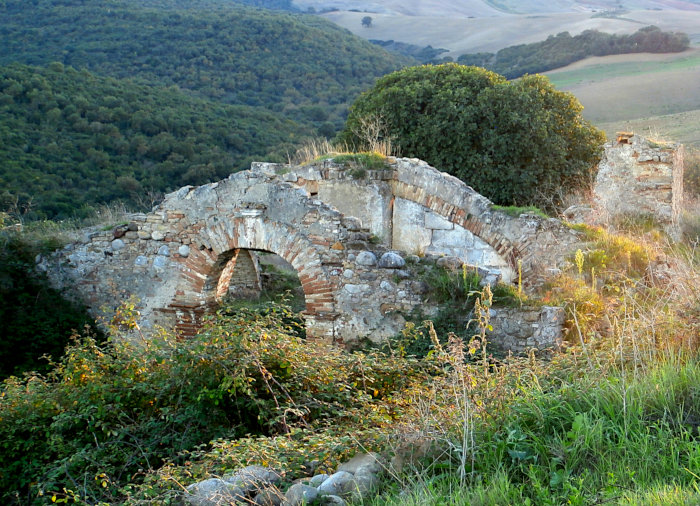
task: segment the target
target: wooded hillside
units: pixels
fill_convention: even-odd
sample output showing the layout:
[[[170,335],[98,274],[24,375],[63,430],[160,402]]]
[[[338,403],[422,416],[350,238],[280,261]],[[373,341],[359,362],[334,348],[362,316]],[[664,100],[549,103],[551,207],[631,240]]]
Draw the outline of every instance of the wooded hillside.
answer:
[[[689,39],[686,34],[677,32],[664,32],[654,26],[647,26],[630,35],[620,35],[603,33],[596,30],[587,30],[577,36],[571,36],[569,32],[562,32],[555,36],[551,35],[544,41],[507,47],[495,53],[462,54],[458,59],[459,64],[480,66],[501,74],[511,80],[526,74],[539,73],[562,67],[591,56],[601,56],[631,53],[664,53],[685,51],[689,46]]]
[[[29,218],[67,218],[82,206],[119,200],[137,203],[148,192],[169,191],[185,184],[199,184],[218,179],[247,166],[253,158],[282,161],[304,137],[333,136],[343,123],[349,103],[380,76],[414,60],[389,53],[318,17],[256,9],[220,0],[148,0],[97,0],[85,3],[79,0],[10,0],[0,3],[0,65],[10,65],[0,69],[0,178],[3,208],[30,209]]]
[[[54,63],[48,68],[11,65],[0,69],[0,177],[2,206],[6,209],[17,203],[19,208],[29,210],[28,218],[68,218],[82,206],[120,200],[138,204],[147,192],[165,192],[190,183],[194,185],[223,178],[233,171],[248,167],[253,157],[273,159],[273,149],[291,149],[286,143],[311,132],[263,109],[223,104],[190,96],[173,87],[168,88],[139,85],[132,81],[107,78]]]
[[[54,61],[114,77],[134,77],[153,84],[174,85],[222,102],[264,107],[293,119],[318,126],[329,120],[330,127],[340,128],[348,104],[378,77],[409,63],[410,59],[389,53],[322,19],[313,16],[252,9],[231,2],[216,9],[181,8],[179,1],[156,1],[157,7],[145,7],[135,0],[95,0],[88,3],[77,0],[7,0],[1,10],[4,19],[0,34],[0,63],[18,62],[35,65],[46,65]]]

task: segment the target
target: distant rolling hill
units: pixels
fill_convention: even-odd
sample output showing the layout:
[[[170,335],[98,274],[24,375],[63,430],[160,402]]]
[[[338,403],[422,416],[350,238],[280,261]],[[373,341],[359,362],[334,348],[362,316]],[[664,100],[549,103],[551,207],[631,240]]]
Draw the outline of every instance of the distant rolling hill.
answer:
[[[552,35],[567,31],[574,35],[590,29],[608,33],[631,34],[643,26],[654,25],[665,31],[679,31],[687,33],[692,43],[700,43],[700,5],[698,10],[687,11],[675,10],[653,11],[649,10],[633,11],[624,14],[605,16],[588,12],[561,12],[539,15],[507,15],[502,13],[497,15],[471,18],[460,16],[416,16],[371,14],[373,24],[369,28],[362,26],[361,20],[368,13],[341,11],[324,13],[323,17],[367,39],[392,40],[423,46],[429,45],[449,50],[445,55],[455,58],[465,53],[494,52],[509,46],[541,41]]]
[[[695,49],[700,45],[700,0],[588,0],[584,1],[566,0],[434,0],[429,2],[389,0],[365,2],[339,0],[332,2],[339,10],[321,14],[326,18],[362,37],[446,49],[440,56],[456,58],[465,53],[494,52],[507,47],[538,42],[565,31],[575,36],[588,29],[617,34],[631,34],[645,26],[654,25],[665,31],[678,31],[686,33]],[[697,120],[699,89],[698,65],[693,56],[688,61],[683,53],[667,57],[663,55],[621,55],[583,61],[578,74],[550,76],[559,88],[572,91],[585,106],[584,115],[610,132],[635,119],[663,117],[655,123],[668,125],[670,135],[694,144],[700,137],[700,124]],[[318,12],[328,0],[295,0],[297,6],[312,4]],[[370,27],[362,26],[361,19],[368,15],[373,19]],[[631,73],[635,62],[646,61],[645,67]],[[576,82],[581,76],[589,74],[592,79]],[[596,70],[598,63],[605,66],[606,70]],[[686,63],[663,63],[677,59]]]
[[[15,62],[44,66],[54,61],[100,74],[121,78],[128,77],[159,85],[175,85],[204,97],[227,103],[262,107],[300,122],[317,126],[329,121],[326,130],[340,127],[348,104],[378,77],[407,64],[413,60],[389,53],[318,17],[252,9],[229,1],[197,0],[189,7],[181,0],[147,0],[147,8],[138,0],[34,0],[4,0],[0,5],[0,64]]]
[[[584,106],[583,115],[611,135],[616,130],[631,129],[700,146],[700,47],[679,54],[651,54],[619,55],[590,58],[546,74],[557,88],[573,92]]]
[[[612,0],[427,0],[293,0],[292,5],[302,10],[313,9],[320,12],[326,10],[350,11],[411,16],[452,17],[483,17],[504,14],[525,14],[523,15],[569,12],[596,12],[618,10],[621,4],[627,10],[657,9],[690,10],[700,10],[700,0],[632,0],[628,1]]]
[[[0,120],[0,212],[17,199],[37,217],[67,217],[83,206],[116,200],[137,201],[147,190],[166,191],[184,184],[203,184],[245,167],[253,157],[280,160],[305,138],[332,135],[343,125],[348,105],[380,76],[416,61],[392,54],[319,17],[248,8],[227,0],[1,0],[0,9],[0,67]],[[36,65],[41,68],[21,67],[16,64]]]

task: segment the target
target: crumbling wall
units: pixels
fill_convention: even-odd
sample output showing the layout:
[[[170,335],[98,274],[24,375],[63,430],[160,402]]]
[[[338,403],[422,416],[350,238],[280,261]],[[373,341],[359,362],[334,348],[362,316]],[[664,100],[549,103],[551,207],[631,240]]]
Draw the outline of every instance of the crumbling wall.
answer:
[[[487,334],[487,339],[498,348],[514,352],[523,352],[532,348],[541,350],[552,349],[558,349],[562,344],[562,340],[566,315],[564,308],[555,306],[544,306],[540,307],[492,307],[490,314],[490,322],[492,329]]]
[[[620,132],[616,140],[605,145],[604,156],[600,163],[594,189],[595,204],[602,212],[603,219],[613,219],[618,216],[648,214],[667,226],[673,226],[677,224],[683,200],[683,146],[675,143],[655,143],[637,135]]]
[[[132,216],[129,225],[108,231],[91,231],[80,241],[39,262],[56,287],[77,292],[97,315],[104,306],[108,313],[130,296],[140,299],[142,327],[174,324],[183,335],[194,335],[205,313],[215,308],[238,276],[235,264],[242,250],[260,250],[278,254],[298,272],[306,303],[305,317],[308,335],[350,345],[365,337],[379,341],[402,330],[405,315],[424,303],[425,284],[415,277],[404,257],[424,247],[426,255],[457,259],[511,273],[520,271],[526,287],[542,283],[549,268],[559,266],[579,240],[577,233],[555,220],[529,215],[514,217],[493,209],[491,202],[457,179],[415,159],[391,159],[386,170],[368,171],[361,178],[329,159],[304,167],[257,163],[250,170],[234,174],[222,181],[198,187],[185,187],[171,194],[151,213]],[[341,210],[321,200],[321,195],[337,204]]]

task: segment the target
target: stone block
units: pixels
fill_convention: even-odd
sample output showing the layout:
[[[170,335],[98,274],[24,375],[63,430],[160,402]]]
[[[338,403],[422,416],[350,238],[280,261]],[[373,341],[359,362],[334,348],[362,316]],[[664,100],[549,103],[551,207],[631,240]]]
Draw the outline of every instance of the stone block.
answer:
[[[369,251],[362,251],[357,254],[355,261],[356,264],[364,266],[373,266],[377,264],[377,259],[375,254]]]
[[[396,252],[391,251],[383,254],[380,258],[378,264],[379,268],[392,269],[399,269],[405,267],[405,260]]]
[[[432,231],[425,228],[424,223],[426,210],[423,206],[402,198],[396,197],[394,204],[394,213],[392,235],[392,248],[409,253],[420,254],[424,253],[431,243]]]
[[[469,231],[457,225],[454,229],[448,230],[434,230],[432,234],[432,238],[430,247],[431,251],[440,251],[450,249],[469,249],[474,247],[475,242],[474,235]]]
[[[443,217],[433,212],[426,212],[424,220],[425,228],[437,230],[450,230],[454,229],[455,225]]]

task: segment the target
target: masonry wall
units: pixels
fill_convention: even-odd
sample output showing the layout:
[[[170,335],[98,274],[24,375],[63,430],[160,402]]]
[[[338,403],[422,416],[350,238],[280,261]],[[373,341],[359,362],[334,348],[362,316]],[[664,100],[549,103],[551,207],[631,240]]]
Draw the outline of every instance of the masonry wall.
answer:
[[[603,212],[605,217],[612,218],[627,214],[635,215],[648,214],[653,216],[662,223],[673,226],[678,221],[683,199],[683,147],[678,144],[656,144],[640,136],[621,133],[616,140],[605,145],[604,156],[600,163],[594,191],[597,205]]]
[[[232,272],[229,280],[228,293],[231,297],[238,298],[259,298],[262,289],[260,269],[260,264],[257,256],[252,250],[238,250],[230,261]]]
[[[422,256],[426,255],[455,257],[467,264],[480,267],[493,272],[498,272],[505,282],[511,282],[515,275],[514,270],[503,257],[499,255],[493,247],[465,228],[448,220],[420,204],[401,198],[396,198],[394,204],[392,248]]]
[[[57,288],[76,293],[97,316],[103,309],[107,315],[128,297],[138,298],[142,327],[176,324],[182,335],[194,335],[204,314],[215,308],[232,283],[246,272],[236,273],[236,257],[244,250],[270,251],[285,259],[297,272],[305,295],[307,335],[349,345],[367,337],[378,342],[402,330],[405,315],[424,303],[425,284],[415,277],[405,256],[425,247],[426,252],[467,259],[504,269],[521,267],[524,283],[539,284],[547,275],[547,270],[561,265],[580,237],[557,221],[526,215],[512,217],[493,209],[489,201],[457,179],[414,159],[395,159],[386,170],[370,171],[360,181],[332,161],[301,167],[259,163],[220,182],[196,187],[184,187],[170,194],[152,213],[132,216],[129,225],[108,231],[87,231],[83,239],[39,262]],[[348,215],[319,198],[327,192],[336,194],[336,203],[361,216]]]

